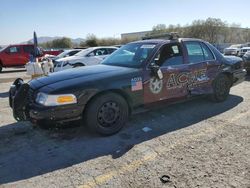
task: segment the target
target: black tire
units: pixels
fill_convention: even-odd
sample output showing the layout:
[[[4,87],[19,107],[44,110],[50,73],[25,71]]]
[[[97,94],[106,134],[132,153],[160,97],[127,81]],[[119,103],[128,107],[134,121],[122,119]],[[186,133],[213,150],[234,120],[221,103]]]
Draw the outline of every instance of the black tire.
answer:
[[[98,133],[104,135],[111,135],[121,130],[127,121],[129,112],[127,103],[123,97],[117,94],[113,93],[110,92],[96,97],[86,106],[86,110],[84,113],[84,119],[86,124],[90,129],[90,130]]]
[[[211,97],[214,102],[222,102],[226,100],[229,95],[230,92],[231,82],[227,75],[223,74],[221,74],[214,80],[213,85],[213,93]]]

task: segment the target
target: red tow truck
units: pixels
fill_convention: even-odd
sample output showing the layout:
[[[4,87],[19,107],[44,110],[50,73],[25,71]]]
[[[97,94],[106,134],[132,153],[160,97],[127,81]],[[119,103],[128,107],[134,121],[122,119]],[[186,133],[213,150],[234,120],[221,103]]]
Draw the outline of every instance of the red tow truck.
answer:
[[[2,70],[2,68],[13,67],[21,67],[25,65],[29,60],[30,56],[30,54],[34,54],[34,45],[32,44],[17,44],[15,45],[10,45],[0,50],[0,73]],[[59,50],[41,50],[41,52],[40,56],[42,56],[46,54],[56,56],[63,51]]]

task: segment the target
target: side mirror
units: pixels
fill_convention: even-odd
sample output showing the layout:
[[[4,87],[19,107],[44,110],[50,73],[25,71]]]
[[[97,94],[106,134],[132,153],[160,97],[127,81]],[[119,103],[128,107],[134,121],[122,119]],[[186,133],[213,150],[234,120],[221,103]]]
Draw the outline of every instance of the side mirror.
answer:
[[[151,65],[149,66],[151,70],[153,75],[157,77],[157,78],[161,80],[162,78],[163,80],[163,75],[159,65],[158,65],[154,63],[151,63],[153,64],[149,64]]]

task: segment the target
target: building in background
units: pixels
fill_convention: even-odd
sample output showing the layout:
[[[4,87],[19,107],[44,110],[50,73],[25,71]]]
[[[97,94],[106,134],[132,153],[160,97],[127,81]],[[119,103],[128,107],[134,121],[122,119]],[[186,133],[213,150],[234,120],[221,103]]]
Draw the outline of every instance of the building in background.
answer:
[[[142,31],[140,32],[136,32],[126,33],[122,33],[121,36],[122,41],[123,40],[133,38],[137,39],[141,39],[141,38],[146,36],[146,34],[148,34],[152,31]]]

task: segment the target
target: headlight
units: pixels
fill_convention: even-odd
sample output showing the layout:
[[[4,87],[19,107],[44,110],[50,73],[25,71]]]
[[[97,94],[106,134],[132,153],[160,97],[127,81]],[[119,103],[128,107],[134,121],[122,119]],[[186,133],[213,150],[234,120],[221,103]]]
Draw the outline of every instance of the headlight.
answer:
[[[56,106],[69,104],[73,104],[77,103],[77,99],[76,99],[75,95],[71,94],[52,95],[50,95],[40,92],[39,94],[38,92],[36,99],[36,103],[46,106]]]

